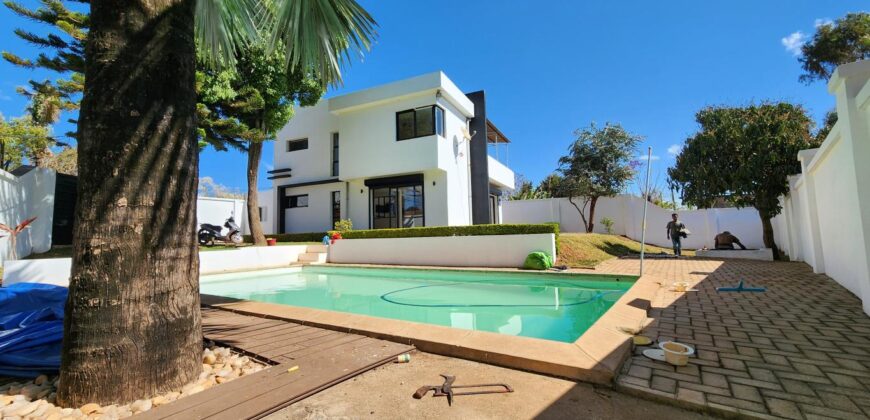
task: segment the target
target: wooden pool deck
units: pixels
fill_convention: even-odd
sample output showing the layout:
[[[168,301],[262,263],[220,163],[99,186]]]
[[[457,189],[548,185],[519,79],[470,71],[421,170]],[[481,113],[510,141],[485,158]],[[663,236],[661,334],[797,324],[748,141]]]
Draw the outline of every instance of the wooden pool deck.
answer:
[[[360,335],[328,330],[292,322],[240,314],[226,310],[203,307],[202,312],[204,338],[274,365],[259,372],[239,378],[138,415],[136,419],[242,419],[259,418],[340,382],[393,360],[399,355],[414,350],[413,346],[376,339]]]

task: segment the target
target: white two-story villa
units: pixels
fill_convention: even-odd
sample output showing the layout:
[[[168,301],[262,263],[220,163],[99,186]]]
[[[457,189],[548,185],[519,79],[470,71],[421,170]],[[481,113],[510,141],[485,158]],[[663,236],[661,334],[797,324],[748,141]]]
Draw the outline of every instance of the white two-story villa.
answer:
[[[464,94],[443,72],[436,72],[324,100],[312,107],[298,108],[292,121],[278,133],[275,146],[274,169],[269,172],[273,185],[270,197],[261,196],[263,204],[268,204],[262,213],[265,231],[281,233],[318,232],[329,230],[339,219],[351,219],[354,229],[368,229],[499,223],[501,193],[514,188],[514,172],[488,154],[489,147],[510,142],[487,118],[484,91]]]

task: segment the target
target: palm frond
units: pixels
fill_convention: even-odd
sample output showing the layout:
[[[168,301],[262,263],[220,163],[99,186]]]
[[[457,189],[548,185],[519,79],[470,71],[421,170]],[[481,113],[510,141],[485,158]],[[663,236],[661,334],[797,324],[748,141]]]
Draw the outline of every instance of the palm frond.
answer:
[[[262,15],[264,6],[263,0],[197,0],[195,12],[195,37],[201,58],[207,63],[217,68],[230,67],[235,64],[235,56],[238,49],[258,38],[256,17]]]
[[[283,0],[278,5],[271,43],[273,48],[281,44],[285,47],[287,63],[291,70],[310,69],[316,76],[327,84],[334,85],[341,82],[341,69],[350,59],[353,52],[361,57],[363,53],[369,50],[376,35],[375,31],[376,23],[370,14],[354,0]]]

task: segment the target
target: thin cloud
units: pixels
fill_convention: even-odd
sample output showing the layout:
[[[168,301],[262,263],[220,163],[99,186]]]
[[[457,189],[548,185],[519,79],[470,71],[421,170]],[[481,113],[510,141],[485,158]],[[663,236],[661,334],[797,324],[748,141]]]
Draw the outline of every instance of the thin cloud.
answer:
[[[676,156],[677,155],[681,152],[682,148],[682,146],[678,144],[674,144],[670,146],[669,146],[667,150],[667,153],[672,156]]]
[[[791,53],[795,56],[801,55],[801,47],[807,42],[807,37],[804,33],[800,31],[796,31],[786,37],[782,38],[781,42],[787,51]]]
[[[642,163],[647,161],[647,155],[641,155],[634,158],[638,161]],[[650,158],[651,161],[655,161],[660,160],[660,156],[656,155],[652,155]]]
[[[814,20],[814,28],[818,28],[822,26],[831,25],[834,23],[832,19],[828,18],[819,18]]]
[[[268,171],[270,171],[274,170],[274,165],[267,163],[263,163],[264,168]]]

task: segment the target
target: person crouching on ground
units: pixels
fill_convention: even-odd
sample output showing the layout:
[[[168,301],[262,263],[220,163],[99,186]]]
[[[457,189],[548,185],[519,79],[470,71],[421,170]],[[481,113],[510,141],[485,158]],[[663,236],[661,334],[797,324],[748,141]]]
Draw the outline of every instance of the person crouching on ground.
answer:
[[[668,239],[672,240],[674,254],[677,256],[681,256],[681,240],[684,234],[685,225],[678,220],[678,214],[673,212],[672,216],[672,220],[667,224],[666,228]]]
[[[742,250],[746,250],[746,247],[741,243],[739,239],[728,231],[724,231],[723,233],[716,235],[714,241],[716,250],[734,250],[734,244],[737,244]]]

